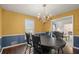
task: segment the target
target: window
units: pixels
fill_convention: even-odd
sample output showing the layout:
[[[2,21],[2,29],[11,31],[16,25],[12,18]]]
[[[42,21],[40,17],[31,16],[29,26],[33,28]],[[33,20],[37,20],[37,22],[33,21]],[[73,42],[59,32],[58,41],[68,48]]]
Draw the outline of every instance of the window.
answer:
[[[25,32],[28,33],[34,33],[34,20],[25,20]]]

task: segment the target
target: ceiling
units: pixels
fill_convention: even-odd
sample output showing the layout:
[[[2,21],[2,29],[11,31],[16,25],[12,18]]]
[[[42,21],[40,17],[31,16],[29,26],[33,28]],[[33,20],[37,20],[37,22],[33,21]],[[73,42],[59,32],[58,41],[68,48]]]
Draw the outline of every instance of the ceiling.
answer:
[[[22,13],[27,15],[36,16],[40,13],[41,16],[44,16],[43,5],[44,4],[0,4],[0,8],[1,7],[5,9],[10,11]],[[79,4],[46,4],[46,9],[47,7],[46,12],[47,10],[47,15],[55,15],[65,12],[79,8]]]

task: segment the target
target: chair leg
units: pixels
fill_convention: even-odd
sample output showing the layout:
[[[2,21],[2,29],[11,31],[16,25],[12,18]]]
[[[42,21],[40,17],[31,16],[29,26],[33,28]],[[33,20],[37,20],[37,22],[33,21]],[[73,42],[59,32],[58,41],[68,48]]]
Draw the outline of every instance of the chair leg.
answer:
[[[60,50],[59,48],[58,51],[58,55],[60,51]]]
[[[55,49],[55,53],[56,55],[56,51]]]
[[[28,45],[26,45],[26,48],[24,53],[25,55],[28,48]]]
[[[55,54],[59,54],[60,49],[55,49]]]
[[[31,48],[33,47],[29,47],[29,55],[31,52]]]
[[[62,54],[64,53],[63,48],[61,48]]]

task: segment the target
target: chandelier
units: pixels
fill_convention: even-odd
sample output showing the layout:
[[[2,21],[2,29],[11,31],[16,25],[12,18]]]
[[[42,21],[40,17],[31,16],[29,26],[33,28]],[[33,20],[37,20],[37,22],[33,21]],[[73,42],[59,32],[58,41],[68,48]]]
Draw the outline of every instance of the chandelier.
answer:
[[[42,16],[40,12],[37,17],[39,18],[37,19],[40,19],[44,24],[47,20],[48,22],[51,18],[51,15],[48,15],[47,11],[48,13],[47,9],[47,5],[45,4],[42,5],[43,9],[43,14]]]

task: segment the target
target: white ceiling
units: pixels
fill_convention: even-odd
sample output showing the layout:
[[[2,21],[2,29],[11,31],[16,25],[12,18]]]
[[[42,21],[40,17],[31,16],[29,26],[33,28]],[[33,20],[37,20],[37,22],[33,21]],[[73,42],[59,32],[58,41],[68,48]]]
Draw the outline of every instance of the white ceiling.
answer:
[[[22,13],[27,15],[36,16],[40,13],[42,15],[44,15],[43,8],[43,4],[0,4],[1,7],[7,10],[8,10],[16,12]],[[79,8],[79,4],[47,4],[46,8],[47,6],[47,13],[50,15],[55,15],[65,12],[78,8]]]

